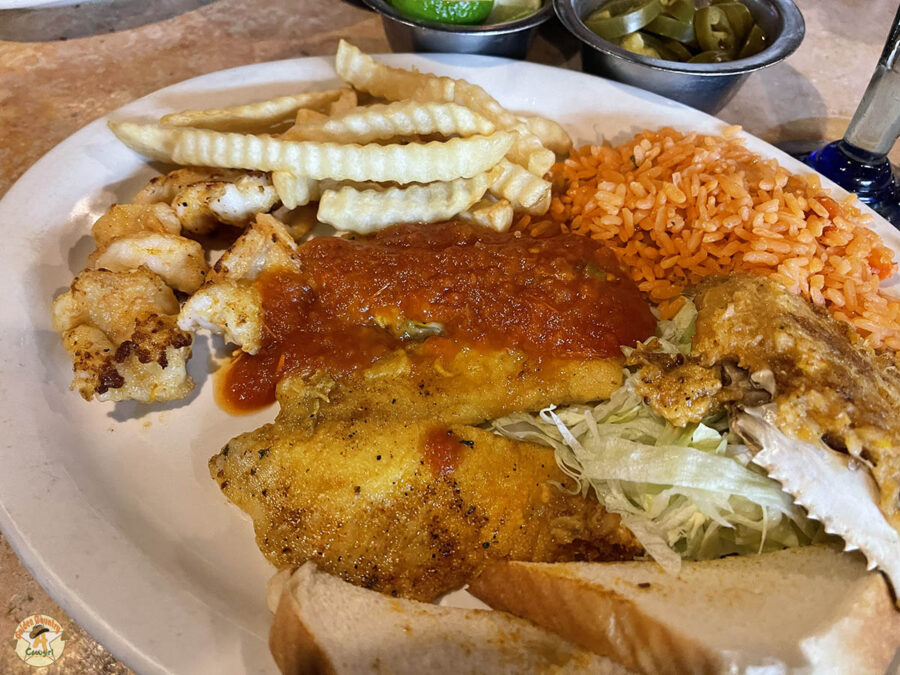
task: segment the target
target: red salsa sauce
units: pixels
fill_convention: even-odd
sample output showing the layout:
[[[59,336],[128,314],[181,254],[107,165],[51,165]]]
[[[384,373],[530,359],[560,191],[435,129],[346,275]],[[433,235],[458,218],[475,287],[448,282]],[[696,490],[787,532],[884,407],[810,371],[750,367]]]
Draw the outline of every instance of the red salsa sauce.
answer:
[[[441,336],[426,338],[442,351],[464,347],[516,349],[536,358],[601,358],[621,356],[620,345],[630,345],[651,335],[657,323],[633,282],[622,272],[611,250],[589,238],[569,233],[538,239],[519,233],[499,233],[461,222],[425,225],[398,225],[363,239],[325,237],[313,239],[299,248],[300,269],[264,272],[255,283],[262,294],[266,338],[258,355],[240,354],[226,371],[221,396],[229,409],[253,410],[273,402],[276,384],[283,377],[292,373],[309,374],[323,369],[337,375],[368,366],[388,352],[410,343],[402,328],[405,321],[441,325]]]
[[[462,440],[448,428],[441,426],[430,428],[426,433],[424,448],[424,460],[434,476],[442,477],[453,473],[460,461],[465,446],[473,447],[475,442]]]

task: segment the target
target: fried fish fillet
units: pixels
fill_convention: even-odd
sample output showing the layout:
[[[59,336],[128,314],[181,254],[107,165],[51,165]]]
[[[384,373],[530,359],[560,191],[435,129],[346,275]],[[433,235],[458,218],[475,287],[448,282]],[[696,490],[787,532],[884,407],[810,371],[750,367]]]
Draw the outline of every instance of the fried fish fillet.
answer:
[[[296,375],[285,378],[278,387],[278,399],[281,404],[279,420],[311,428],[320,423],[336,420],[410,420],[439,419],[445,423],[476,424],[517,411],[538,409],[555,404],[583,403],[608,397],[622,382],[622,359],[535,359],[515,350],[463,349],[446,357],[427,357],[410,350],[398,350],[368,367],[335,379],[326,372],[320,372],[311,377]]]
[[[539,561],[631,559],[642,550],[632,535],[622,527],[618,516],[607,512],[595,501],[559,489],[568,480],[555,464],[553,450],[537,445],[512,441],[474,427],[455,425],[448,428],[431,421],[358,421],[321,423],[313,436],[279,422],[235,438],[210,460],[210,472],[226,496],[253,518],[258,546],[276,567],[295,566],[313,559],[321,568],[358,585],[409,598],[431,600],[466,583],[490,561],[503,559]]]
[[[533,410],[552,404],[584,402],[608,396],[622,381],[620,346],[649,334],[654,317],[603,246],[576,236],[562,236],[555,241],[492,233],[461,223],[395,227],[366,240],[321,238],[297,248],[271,219],[260,215],[255,226],[226,253],[182,311],[180,326],[209,325],[239,340],[245,354],[231,364],[222,389],[234,400],[268,403],[275,396],[283,408],[275,424],[235,439],[211,462],[211,472],[228,498],[253,517],[261,551],[277,566],[298,565],[310,560],[356,584],[426,601],[466,583],[489,559],[552,560],[630,558],[642,550],[635,538],[595,500],[559,488],[568,481],[549,448],[504,439],[469,425],[517,410]],[[242,311],[241,335],[214,302],[199,304],[227,281],[257,293]]]

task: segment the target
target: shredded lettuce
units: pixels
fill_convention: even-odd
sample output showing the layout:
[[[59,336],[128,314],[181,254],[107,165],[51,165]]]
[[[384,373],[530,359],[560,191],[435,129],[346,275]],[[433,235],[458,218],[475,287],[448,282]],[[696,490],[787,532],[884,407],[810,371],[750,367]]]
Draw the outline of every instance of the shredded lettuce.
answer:
[[[547,408],[536,414],[518,413],[491,422],[493,431],[513,439],[536,442],[552,447],[561,470],[575,481],[576,489],[586,496],[592,491],[608,511],[617,513],[647,551],[664,569],[677,574],[682,559],[701,560],[732,554],[753,553],[810,543],[820,537],[821,530],[763,470],[750,463],[750,451],[730,429],[728,418],[724,412],[682,428],[675,427],[648,406],[634,390],[634,374],[626,368],[624,383],[608,400],[593,406],[577,405]],[[652,348],[669,353],[689,353],[697,311],[689,300],[672,320],[659,322]]]

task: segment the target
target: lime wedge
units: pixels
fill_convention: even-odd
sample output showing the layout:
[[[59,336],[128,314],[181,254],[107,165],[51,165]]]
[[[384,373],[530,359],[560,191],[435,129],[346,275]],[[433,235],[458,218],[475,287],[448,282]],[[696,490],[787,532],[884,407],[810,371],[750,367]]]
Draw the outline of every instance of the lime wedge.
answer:
[[[493,10],[487,18],[486,23],[491,24],[505,23],[523,18],[532,14],[539,10],[542,4],[541,0],[494,0]]]
[[[400,12],[410,18],[452,24],[478,24],[484,22],[490,13],[494,4],[494,0],[389,0],[390,4]]]

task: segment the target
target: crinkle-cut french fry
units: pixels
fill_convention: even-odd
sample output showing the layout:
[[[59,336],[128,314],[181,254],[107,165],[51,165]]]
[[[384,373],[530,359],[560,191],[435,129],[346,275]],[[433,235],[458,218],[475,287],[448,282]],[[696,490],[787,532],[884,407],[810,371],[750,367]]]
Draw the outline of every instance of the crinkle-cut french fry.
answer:
[[[489,199],[483,199],[458,215],[459,219],[493,229],[499,232],[504,232],[508,230],[514,216],[514,210],[512,204],[504,199],[495,202]]]
[[[316,180],[301,176],[296,176],[290,172],[284,171],[272,172],[273,181],[277,193],[280,188],[279,196],[284,206],[291,209],[318,201],[325,190],[338,190],[344,187],[350,187],[358,191],[371,190],[382,190],[393,187],[401,187],[395,182],[355,181],[344,181],[329,179]]]
[[[551,203],[551,192],[548,192],[544,198],[539,202],[532,207],[531,206],[530,212],[533,212],[533,215],[542,215],[546,214],[549,210]],[[530,211],[526,210],[528,212]]]
[[[521,124],[510,129],[517,134],[517,138],[506,157],[537,176],[542,177],[547,173],[556,161],[554,153],[550,150],[545,148],[538,137],[524,129],[524,125]]]
[[[164,125],[199,128],[220,131],[253,133],[268,131],[273,125],[291,120],[299,109],[306,108],[327,110],[331,104],[348,95],[343,92],[353,92],[345,87],[331,90],[305,92],[293,95],[279,97],[255,103],[219,109],[201,110],[189,110],[163,116],[160,121]]]
[[[534,215],[544,215],[549,208],[551,196],[551,184],[520,166],[504,159],[498,165],[503,171],[490,188],[490,192],[497,197],[509,201],[515,208]]]
[[[339,77],[356,89],[386,100],[406,100],[454,102],[456,81],[449,78],[389,67],[379,63],[350,43],[340,40],[335,59],[335,69]]]
[[[343,187],[350,187],[360,191],[372,189],[381,190],[390,187],[400,187],[396,182],[354,181],[344,181],[329,179],[317,180],[302,176],[297,176],[287,171],[274,171],[272,177],[276,191],[284,206],[290,210],[319,200],[324,190],[337,190]]]
[[[328,116],[336,116],[347,112],[359,105],[358,97],[355,90],[348,88],[341,90],[341,93],[337,99],[328,105]]]
[[[294,125],[289,129],[283,133],[281,137],[286,140],[303,140],[297,132],[298,128],[310,123],[327,120],[330,116],[317,111],[309,109],[300,109],[296,115]]]
[[[425,183],[473,177],[495,166],[511,147],[515,135],[509,132],[496,132],[488,136],[479,135],[423,144],[389,145],[341,145],[329,143],[283,141],[270,136],[259,136],[186,128],[138,124],[125,122],[110,125],[117,137],[134,150],[149,157],[184,165],[193,165],[256,169],[266,171],[285,170],[315,179],[394,181],[400,183]]]
[[[311,201],[318,200],[321,191],[317,188],[318,182],[307,177],[299,176],[287,171],[272,171],[272,180],[280,199],[286,208],[293,209],[307,204]],[[294,125],[279,137],[283,140],[303,140],[298,131],[303,125],[322,120],[327,120],[328,116],[320,112],[309,109],[302,109],[297,112]],[[357,100],[352,89],[345,90],[353,93],[353,101]]]
[[[109,122],[108,125],[110,129],[123,143],[136,152],[149,158],[171,163],[176,143],[183,133],[184,129],[177,127],[165,127],[155,124],[139,124],[127,122]]]
[[[333,225],[336,229],[365,233],[376,231],[400,222],[436,222],[446,220],[469,208],[483,196],[498,173],[496,169],[471,178],[381,190],[358,190],[352,187],[343,187],[337,190],[325,190],[320,201],[318,220]]]
[[[521,123],[519,119],[504,108],[483,89],[464,80],[455,80],[451,78],[386,66],[345,40],[340,40],[335,59],[335,69],[339,77],[356,89],[364,91],[374,96],[392,101],[409,100],[428,102],[456,102],[482,114],[501,128],[511,128]]]
[[[487,135],[495,131],[495,126],[485,118],[469,109],[452,103],[404,101],[356,108],[340,116],[314,120],[303,124],[296,124],[290,131],[289,139],[346,143],[368,143],[372,141],[423,134],[440,134],[446,137],[457,136]]]
[[[287,171],[272,171],[272,178],[275,189],[284,206],[290,210],[307,204],[320,198],[320,181],[303,176],[299,176]]]
[[[570,136],[561,125],[552,120],[538,116],[520,116],[520,120],[528,129],[533,134],[539,138],[544,146],[560,157],[568,155],[572,148],[573,144]]]
[[[276,191],[284,206],[289,209],[295,209],[319,198],[320,194],[317,181],[303,176],[299,176],[287,171],[272,171],[272,180]],[[304,108],[297,111],[294,125],[279,137],[283,140],[302,140],[295,130],[301,125],[314,121],[327,119],[329,115],[313,110]],[[355,102],[356,96],[352,89],[345,90],[351,92]]]
[[[541,177],[548,171],[555,161],[553,152],[543,147],[539,138],[530,132],[525,124],[504,108],[482,88],[469,82],[385,66],[346,41],[340,40],[336,57],[335,68],[339,77],[355,88],[388,100],[410,99],[419,101],[452,102],[465,106],[484,116],[499,129],[515,130],[518,134],[508,158]]]
[[[311,201],[318,200],[320,193],[317,181],[285,171],[272,171],[272,180],[280,199],[286,208],[293,209],[307,204]],[[327,120],[329,116],[320,112],[305,108],[297,111],[294,125],[279,136],[283,140],[303,140],[297,131],[302,125],[321,120]],[[350,88],[344,91],[351,92],[354,103],[356,99],[355,92]],[[337,104],[337,100],[333,105]]]

